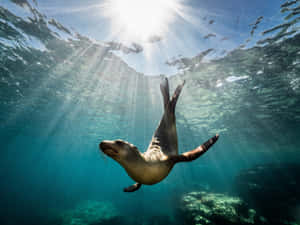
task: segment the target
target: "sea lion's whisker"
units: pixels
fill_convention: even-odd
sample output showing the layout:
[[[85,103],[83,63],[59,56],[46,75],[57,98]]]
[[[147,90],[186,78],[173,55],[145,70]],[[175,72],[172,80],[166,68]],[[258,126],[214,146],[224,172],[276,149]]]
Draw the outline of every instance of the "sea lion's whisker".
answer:
[[[101,158],[105,160],[106,162],[107,160],[105,153],[102,151],[100,151]]]
[[[118,151],[112,148],[111,149],[114,153],[118,154]]]

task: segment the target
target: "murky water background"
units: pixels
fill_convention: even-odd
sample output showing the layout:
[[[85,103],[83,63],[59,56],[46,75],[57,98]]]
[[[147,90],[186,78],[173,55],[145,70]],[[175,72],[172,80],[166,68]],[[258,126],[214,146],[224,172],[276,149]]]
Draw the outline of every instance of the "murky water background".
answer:
[[[176,110],[180,153],[194,148],[218,132],[220,136],[218,143],[205,155],[192,163],[177,165],[167,179],[155,186],[145,186],[135,193],[125,194],[121,189],[133,183],[123,169],[110,159],[104,158],[98,150],[98,143],[104,139],[123,139],[135,144],[141,151],[145,150],[162,114],[162,101],[159,90],[160,76],[145,76],[135,71],[111,51],[111,46],[95,42],[68,29],[55,20],[48,18],[26,1],[13,1],[0,5],[0,136],[1,143],[0,164],[0,224],[61,224],[59,217],[63,212],[87,200],[104,201],[114,205],[122,219],[115,223],[142,224],[183,223],[176,217],[181,195],[190,191],[206,191],[239,195],[259,212],[266,213],[263,209],[276,204],[276,199],[265,200],[261,210],[256,195],[242,185],[248,182],[247,175],[241,178],[242,173],[256,174],[251,181],[261,195],[275,191],[284,193],[278,202],[285,198],[291,207],[288,213],[284,210],[279,219],[273,218],[279,224],[299,224],[300,193],[294,187],[299,185],[299,176],[300,120],[300,60],[299,1],[285,8],[286,18],[281,24],[267,31],[265,38],[254,47],[246,49],[241,46],[220,58],[204,62],[198,57],[179,61],[179,73],[169,78],[172,91],[182,80],[187,80]],[[278,190],[267,188],[270,183],[258,183],[270,176],[274,177],[271,183],[273,187],[283,183],[291,186],[283,186]],[[258,172],[257,165],[270,166],[266,173]],[[28,17],[18,15],[18,11],[27,12]],[[288,165],[294,165],[291,170]]]

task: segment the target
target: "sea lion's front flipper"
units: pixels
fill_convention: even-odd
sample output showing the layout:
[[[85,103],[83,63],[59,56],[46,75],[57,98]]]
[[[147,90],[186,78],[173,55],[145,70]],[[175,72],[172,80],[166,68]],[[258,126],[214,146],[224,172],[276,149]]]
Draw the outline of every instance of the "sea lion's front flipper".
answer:
[[[184,153],[180,155],[174,156],[171,158],[175,163],[180,162],[187,162],[192,161],[196,159],[206,152],[214,143],[218,140],[219,136],[217,133],[215,136],[211,138],[207,141],[195,149]]]
[[[124,192],[133,192],[137,190],[141,187],[142,184],[138,183],[136,183],[126,188],[124,188]]]

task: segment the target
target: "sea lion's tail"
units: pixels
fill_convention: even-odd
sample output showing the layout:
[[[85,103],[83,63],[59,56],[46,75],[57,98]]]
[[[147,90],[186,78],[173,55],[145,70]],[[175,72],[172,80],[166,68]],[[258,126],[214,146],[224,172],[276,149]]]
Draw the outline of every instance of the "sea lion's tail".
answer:
[[[180,94],[185,83],[185,81],[183,81],[183,83],[177,86],[171,99],[170,101],[169,90],[168,78],[164,78],[163,82],[161,83],[160,87],[162,94],[164,103],[164,107],[165,111],[171,110],[170,111],[170,112],[175,113],[175,109],[178,98]]]

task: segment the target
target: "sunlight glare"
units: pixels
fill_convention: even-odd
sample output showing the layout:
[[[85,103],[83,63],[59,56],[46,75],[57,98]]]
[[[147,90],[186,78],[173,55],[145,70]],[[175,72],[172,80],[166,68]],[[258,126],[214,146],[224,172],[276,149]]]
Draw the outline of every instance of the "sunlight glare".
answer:
[[[180,4],[179,0],[112,0],[107,0],[105,6],[105,11],[106,17],[110,19],[111,23],[111,28],[113,32],[120,34],[122,39],[126,39],[130,40],[134,39],[143,40],[149,39],[153,35],[163,35],[168,29],[169,24],[174,21],[175,16],[180,10]]]

